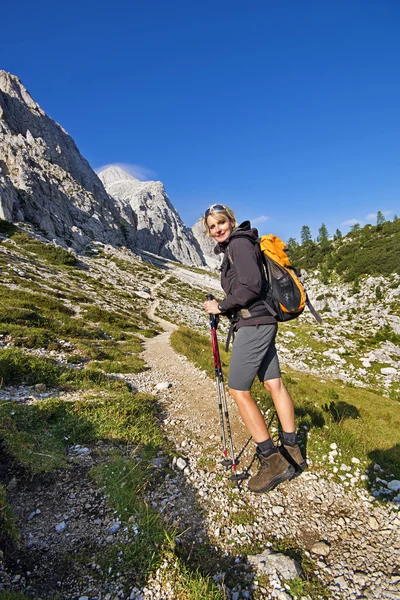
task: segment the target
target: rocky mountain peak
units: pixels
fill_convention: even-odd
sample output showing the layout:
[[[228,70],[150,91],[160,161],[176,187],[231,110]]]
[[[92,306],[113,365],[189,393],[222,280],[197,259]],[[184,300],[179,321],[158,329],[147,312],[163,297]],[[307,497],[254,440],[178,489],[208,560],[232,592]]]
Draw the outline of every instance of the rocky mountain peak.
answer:
[[[201,266],[206,264],[202,251],[191,230],[184,225],[178,213],[170,201],[163,185],[160,181],[139,181],[119,167],[110,167],[99,173],[99,177],[103,183],[107,191],[114,199],[123,217],[134,229],[138,247],[145,250],[172,260],[177,260],[186,264]]]
[[[48,116],[32,98],[18,78],[4,71],[0,71],[0,217],[13,222],[24,222],[28,223],[51,239],[80,251],[93,240],[114,244],[126,244],[130,234],[128,227],[123,237],[120,227],[120,216],[113,201],[106,192],[100,180],[80,153],[73,140],[61,126]]]
[[[45,114],[38,104],[33,100],[29,93],[24,87],[18,77],[0,69],[0,90],[5,94],[7,94],[10,99],[14,98],[25,104],[32,112],[43,116]],[[2,118],[8,107],[4,106],[0,114],[0,118]],[[21,127],[22,123],[17,122],[13,124],[17,130]],[[12,117],[12,113],[8,116]],[[9,118],[9,122],[13,119]]]
[[[115,183],[122,181],[133,181],[139,183],[141,182],[134,177],[125,170],[119,166],[115,165],[106,168],[99,173],[99,176],[105,186],[110,186]]]

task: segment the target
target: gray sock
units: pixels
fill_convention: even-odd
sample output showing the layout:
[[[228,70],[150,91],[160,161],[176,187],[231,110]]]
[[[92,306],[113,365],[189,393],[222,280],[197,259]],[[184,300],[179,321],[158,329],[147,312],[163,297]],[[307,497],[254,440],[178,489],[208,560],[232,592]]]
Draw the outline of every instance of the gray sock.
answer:
[[[271,438],[269,438],[269,439],[259,443],[257,443],[257,447],[259,451],[262,455],[266,457],[272,454],[277,451],[277,450]]]
[[[293,446],[298,443],[297,433],[296,432],[290,433],[282,431],[282,435],[281,436],[282,440],[288,444],[289,445]]]

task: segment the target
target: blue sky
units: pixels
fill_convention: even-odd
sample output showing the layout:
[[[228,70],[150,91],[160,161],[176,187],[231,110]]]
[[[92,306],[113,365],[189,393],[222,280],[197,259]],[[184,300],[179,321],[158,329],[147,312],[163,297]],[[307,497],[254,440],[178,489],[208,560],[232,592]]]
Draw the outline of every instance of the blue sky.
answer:
[[[231,205],[240,220],[250,218],[261,232],[300,239],[301,225],[308,224],[314,236],[323,221],[331,234],[339,227],[345,233],[354,222],[374,222],[378,209],[389,219],[400,212],[400,3],[396,0],[276,1],[203,0],[199,2],[164,0],[98,2],[71,0],[67,3],[22,0],[2,6],[1,68],[16,74],[43,109],[69,132],[94,169],[110,164],[128,164],[140,178],[160,179],[186,225],[191,227],[207,206],[215,202]]]

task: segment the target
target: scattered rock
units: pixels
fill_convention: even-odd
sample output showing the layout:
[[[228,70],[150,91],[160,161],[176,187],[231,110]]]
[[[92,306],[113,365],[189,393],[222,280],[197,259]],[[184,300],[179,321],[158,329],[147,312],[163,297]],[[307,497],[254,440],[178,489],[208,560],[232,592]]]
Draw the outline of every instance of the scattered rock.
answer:
[[[319,541],[312,546],[311,551],[312,552],[319,555],[324,556],[328,556],[331,550],[330,544],[328,542],[324,541]]]

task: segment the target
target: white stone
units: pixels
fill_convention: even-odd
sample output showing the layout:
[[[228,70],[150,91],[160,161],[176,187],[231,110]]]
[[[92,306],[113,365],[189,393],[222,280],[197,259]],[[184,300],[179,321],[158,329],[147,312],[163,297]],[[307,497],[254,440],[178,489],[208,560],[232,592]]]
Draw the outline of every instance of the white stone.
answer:
[[[176,461],[176,466],[179,468],[177,469],[183,470],[187,467],[187,463],[182,457],[178,457]]]
[[[380,371],[383,375],[396,375],[398,372],[398,370],[392,367],[384,367],[386,368],[381,368]]]
[[[311,552],[322,556],[327,556],[330,552],[330,544],[324,541],[319,541],[314,544],[311,549]]]
[[[56,525],[55,528],[57,532],[57,533],[61,533],[65,530],[67,526],[65,522],[66,521],[62,521],[62,522]]]
[[[391,490],[396,492],[400,491],[400,480],[391,480],[387,485],[387,487]]]
[[[163,391],[172,387],[172,383],[166,382],[161,382],[157,384],[156,384],[155,388],[159,391]]]
[[[285,510],[284,506],[282,506],[276,505],[278,506],[273,506],[272,509],[273,514],[277,515],[281,515]]]

